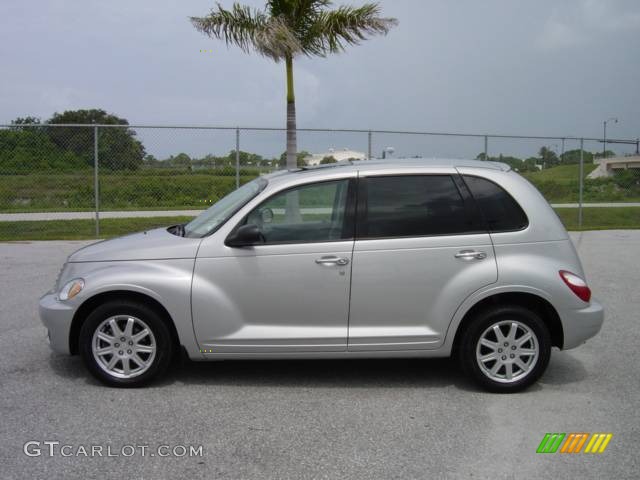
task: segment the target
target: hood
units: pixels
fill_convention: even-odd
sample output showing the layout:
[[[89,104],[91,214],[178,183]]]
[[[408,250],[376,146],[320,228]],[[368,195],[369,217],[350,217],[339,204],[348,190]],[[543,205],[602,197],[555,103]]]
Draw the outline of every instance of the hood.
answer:
[[[85,262],[108,261],[176,259],[180,258],[195,258],[198,247],[201,242],[201,238],[185,238],[171,234],[164,228],[160,228],[99,242],[83,248],[70,255],[68,262]]]

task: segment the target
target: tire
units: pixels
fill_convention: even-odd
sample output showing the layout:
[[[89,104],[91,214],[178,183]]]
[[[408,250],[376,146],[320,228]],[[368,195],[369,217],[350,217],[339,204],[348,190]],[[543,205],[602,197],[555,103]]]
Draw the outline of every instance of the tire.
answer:
[[[471,321],[462,333],[458,355],[463,371],[475,382],[488,391],[502,393],[513,393],[523,390],[537,381],[547,368],[551,350],[551,340],[548,328],[537,313],[528,309],[516,305],[497,307],[482,311]]]
[[[86,366],[93,376],[106,385],[117,387],[141,387],[164,373],[169,365],[174,352],[174,343],[169,329],[163,318],[153,309],[142,303],[128,300],[114,300],[100,305],[88,315],[80,330],[79,343],[80,354]]]

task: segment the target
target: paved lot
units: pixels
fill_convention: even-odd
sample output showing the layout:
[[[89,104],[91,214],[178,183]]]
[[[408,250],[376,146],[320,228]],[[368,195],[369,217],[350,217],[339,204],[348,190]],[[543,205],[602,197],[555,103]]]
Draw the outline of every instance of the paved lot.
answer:
[[[36,298],[50,287],[65,256],[86,242],[0,243],[0,437],[0,477],[7,478],[485,478],[638,478],[640,426],[639,336],[640,231],[583,232],[574,236],[593,289],[606,308],[607,316],[601,335],[574,351],[554,351],[548,371],[541,382],[523,394],[504,396],[482,393],[467,382],[452,363],[446,360],[230,362],[176,366],[164,382],[142,390],[120,390],[101,387],[86,374],[79,359],[54,355],[48,350],[37,314]],[[24,442],[55,440],[72,445],[112,445],[119,454],[122,445],[203,445],[204,456],[192,458],[131,457],[123,458],[27,457],[23,452]],[[542,455],[534,453],[545,432],[613,432],[614,436],[604,455]]]

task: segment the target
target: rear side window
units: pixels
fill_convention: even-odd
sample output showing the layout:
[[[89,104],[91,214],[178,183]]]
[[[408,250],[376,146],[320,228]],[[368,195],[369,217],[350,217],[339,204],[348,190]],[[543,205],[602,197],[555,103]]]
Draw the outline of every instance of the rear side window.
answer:
[[[410,176],[367,177],[365,187],[365,201],[358,207],[360,216],[358,236],[362,238],[381,238],[456,234],[467,233],[473,229],[465,203],[453,179],[448,175],[414,175]]]
[[[488,228],[490,232],[511,231],[524,229],[528,224],[528,220],[523,210],[510,194],[495,183],[486,179],[474,176],[464,175],[463,177],[487,223]]]

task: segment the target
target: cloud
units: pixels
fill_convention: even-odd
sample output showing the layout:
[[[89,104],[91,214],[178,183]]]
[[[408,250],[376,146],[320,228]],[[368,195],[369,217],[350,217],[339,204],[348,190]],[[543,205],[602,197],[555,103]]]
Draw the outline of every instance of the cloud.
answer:
[[[54,112],[60,112],[74,107],[82,103],[83,93],[76,89],[71,87],[63,87],[49,86],[40,90],[40,100],[45,109]]]
[[[635,4],[628,8],[621,0],[606,1],[602,0],[579,0],[577,8],[574,2],[569,2],[561,7],[555,7],[545,22],[534,43],[537,48],[544,50],[554,50],[572,48],[585,45],[604,35],[619,34],[628,31],[640,29],[640,12]]]
[[[623,8],[620,1],[588,0],[584,0],[582,6],[582,14],[585,20],[585,26],[605,32],[619,32],[625,30],[631,30],[640,29],[640,11],[630,11]]]
[[[323,103],[323,99],[320,80],[318,76],[307,69],[302,67],[298,67],[294,74],[296,78],[295,94],[305,101],[298,102],[301,115],[305,120],[310,122],[315,121],[321,107]]]
[[[536,46],[542,49],[551,50],[575,47],[584,44],[588,38],[575,27],[564,22],[560,19],[553,16],[546,21],[542,30],[536,40]]]

